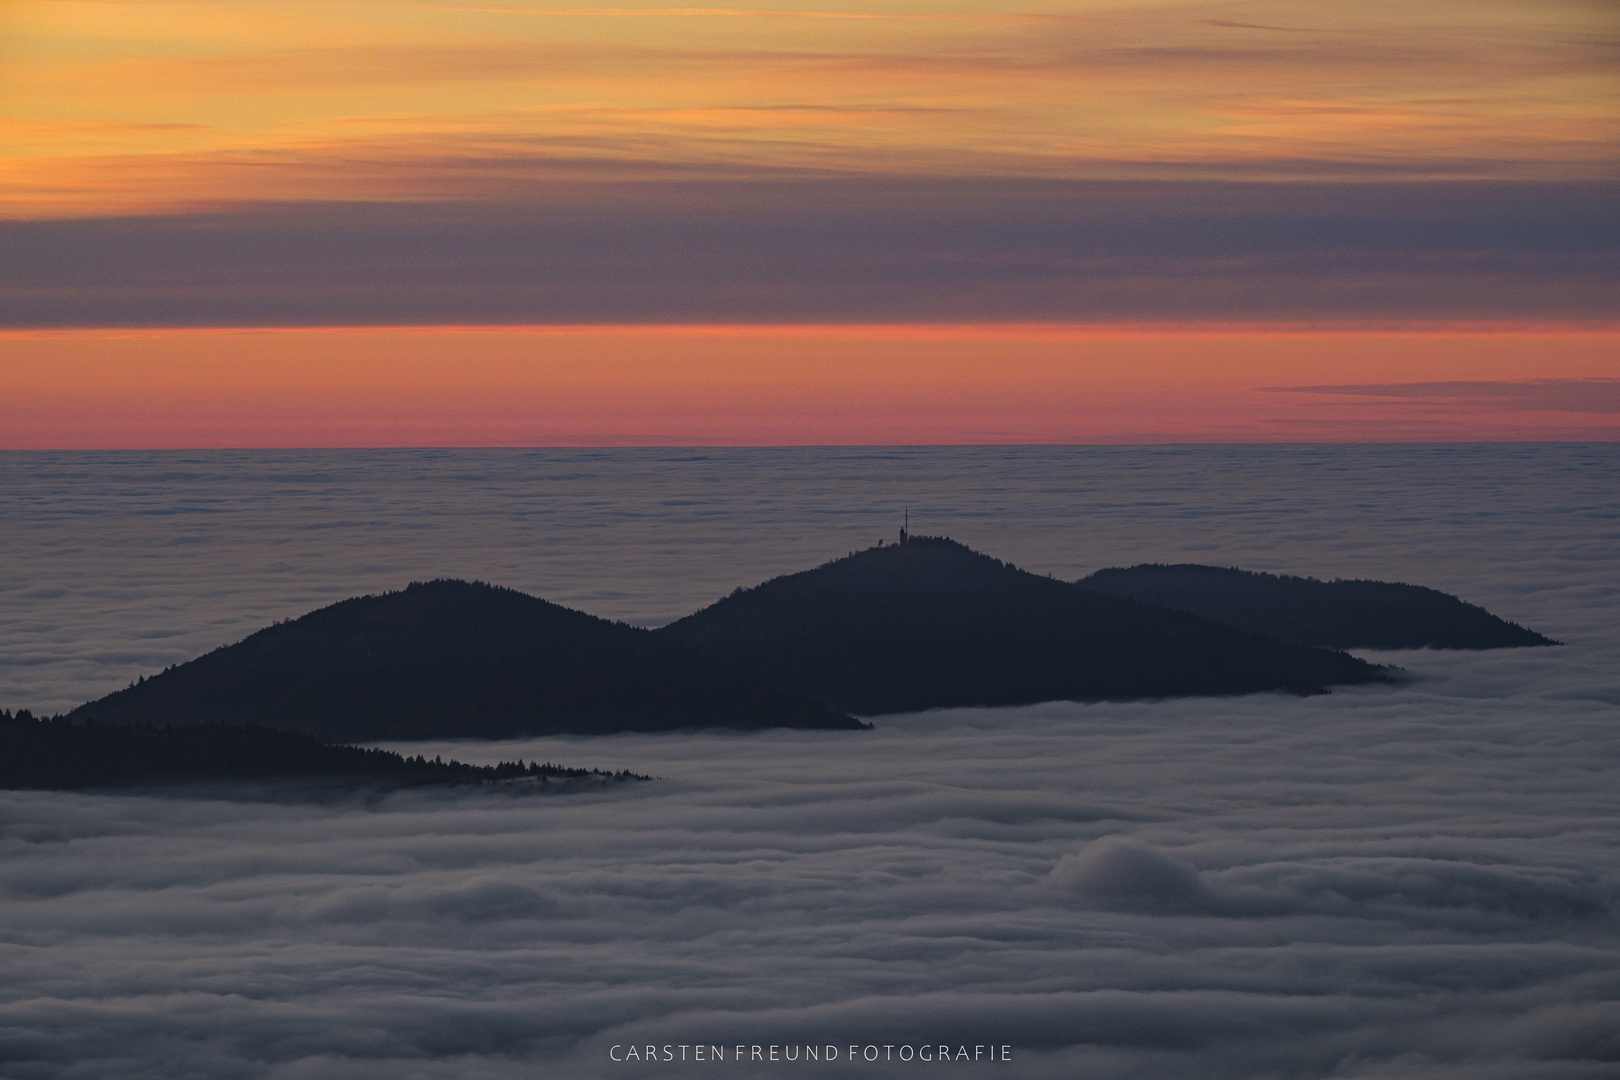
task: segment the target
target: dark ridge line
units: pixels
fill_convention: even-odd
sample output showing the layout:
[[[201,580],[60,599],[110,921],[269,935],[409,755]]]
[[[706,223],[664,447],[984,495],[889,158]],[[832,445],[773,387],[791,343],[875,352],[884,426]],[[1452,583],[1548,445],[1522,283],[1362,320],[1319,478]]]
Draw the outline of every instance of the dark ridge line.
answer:
[[[13,713],[0,708],[0,789],[78,789],[198,780],[323,778],[388,784],[401,787],[465,785],[516,787],[527,782],[543,786],[553,780],[616,782],[652,779],[628,770],[613,772],[518,760],[485,766],[407,756],[389,750],[324,743],[308,734],[253,725],[199,724],[158,726],[149,724],[117,725],[94,721],[74,722],[60,715],[38,719],[26,708]]]
[[[1444,592],[1421,586],[1364,579],[1321,579],[1193,564],[1146,563],[1126,568],[1105,568],[1075,582],[1081,588],[1188,612],[1287,643],[1328,648],[1439,648],[1484,649],[1557,645],[1561,643]]]
[[[763,680],[858,716],[946,707],[1014,705],[1056,700],[1103,701],[1271,692],[1322,693],[1329,685],[1392,680],[1392,672],[1343,653],[1289,646],[1189,614],[1092,592],[978,552],[946,537],[916,536],[831,559],[811,570],[782,575],[732,594],[655,632],[693,650],[758,674]]]

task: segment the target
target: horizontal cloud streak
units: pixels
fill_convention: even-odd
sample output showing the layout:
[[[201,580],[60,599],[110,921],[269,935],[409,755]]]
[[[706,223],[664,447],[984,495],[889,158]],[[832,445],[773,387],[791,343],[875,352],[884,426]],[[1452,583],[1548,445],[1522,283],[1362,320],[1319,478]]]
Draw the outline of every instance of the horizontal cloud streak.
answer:
[[[548,184],[543,203],[261,206],[200,215],[0,223],[0,326],[309,325],[480,323],[959,321],[1194,319],[1601,319],[1613,317],[1620,274],[1620,201],[1612,184],[1277,185],[1185,182],[907,181],[859,180]]]
[[[1483,407],[1511,411],[1547,411],[1610,414],[1620,413],[1620,379],[1603,378],[1581,379],[1540,379],[1517,381],[1451,381],[1323,386],[1270,387],[1264,390],[1281,393],[1363,398],[1376,402],[1391,400],[1457,404],[1472,409]]]
[[[1519,4],[1369,2],[1353,6],[1103,2],[1060,11],[923,10],[903,0],[841,12],[728,9],[542,8],[403,4],[251,7],[208,0],[178,5],[108,0],[93,7],[33,5],[9,27],[8,78],[24,108],[6,126],[18,142],[0,177],[0,207],[13,216],[94,215],[259,197],[318,201],[349,198],[464,200],[481,197],[483,178],[434,164],[482,150],[507,170],[544,171],[585,146],[626,165],[825,170],[846,175],[915,174],[1142,178],[1177,169],[1247,181],[1308,177],[1594,178],[1613,175],[1612,26],[1595,4],[1548,0],[1530,17]],[[767,119],[749,110],[786,106]]]

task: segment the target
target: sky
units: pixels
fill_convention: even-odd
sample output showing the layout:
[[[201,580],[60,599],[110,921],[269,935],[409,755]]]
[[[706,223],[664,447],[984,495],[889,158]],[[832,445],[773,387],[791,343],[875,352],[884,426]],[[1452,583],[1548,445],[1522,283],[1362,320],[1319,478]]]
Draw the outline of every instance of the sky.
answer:
[[[1620,13],[1603,0],[1382,2],[866,2],[808,8],[555,7],[462,3],[11,0],[0,9],[0,378],[9,389],[0,441],[6,447],[1514,440],[1615,438],[1620,429],[1620,175]]]

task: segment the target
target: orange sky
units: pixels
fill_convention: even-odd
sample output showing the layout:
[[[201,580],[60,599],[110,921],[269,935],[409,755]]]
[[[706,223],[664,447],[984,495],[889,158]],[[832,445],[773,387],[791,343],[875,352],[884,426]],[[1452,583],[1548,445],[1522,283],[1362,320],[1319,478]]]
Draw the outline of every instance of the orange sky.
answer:
[[[0,427],[0,446],[995,442],[1615,438],[1617,354],[1612,198],[1620,140],[1617,8],[1603,0],[884,0],[699,8],[396,0],[8,0],[0,6],[0,328]],[[1500,326],[1437,326],[1500,315]]]
[[[249,199],[425,199],[513,193],[548,177],[680,175],[711,168],[951,175],[1304,177],[1612,177],[1619,139],[1613,5],[1592,0],[1358,0],[864,0],[799,9],[773,4],[699,8],[393,0],[10,0],[0,8],[0,213],[13,216],[108,214]]]
[[[39,332],[0,336],[0,377],[10,390],[0,404],[0,445],[12,448],[83,447],[991,443],[1269,441],[1485,441],[1620,438],[1620,330],[1512,332],[1489,328],[1337,332],[1243,328],[903,327],[736,327]]]

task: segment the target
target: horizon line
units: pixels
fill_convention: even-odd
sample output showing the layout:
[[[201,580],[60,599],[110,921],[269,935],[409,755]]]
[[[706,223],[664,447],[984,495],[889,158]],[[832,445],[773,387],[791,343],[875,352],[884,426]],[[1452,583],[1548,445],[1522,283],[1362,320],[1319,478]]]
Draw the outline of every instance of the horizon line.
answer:
[[[814,322],[738,321],[716,322],[236,324],[111,325],[53,325],[0,327],[0,339],[30,339],[94,335],[125,338],[167,335],[348,333],[353,334],[415,333],[420,334],[660,334],[678,336],[813,336],[1034,337],[1175,335],[1240,336],[1271,334],[1300,336],[1341,334],[1438,336],[1511,335],[1604,335],[1620,333],[1620,318],[1612,319],[1520,320],[1393,320],[1389,319],[1238,321],[1203,320],[1043,321],[994,321],[950,322],[901,320]]]

